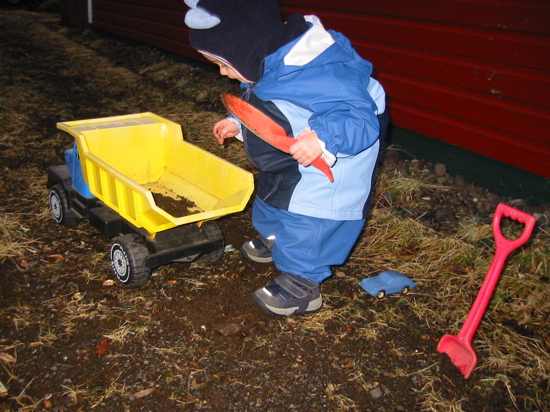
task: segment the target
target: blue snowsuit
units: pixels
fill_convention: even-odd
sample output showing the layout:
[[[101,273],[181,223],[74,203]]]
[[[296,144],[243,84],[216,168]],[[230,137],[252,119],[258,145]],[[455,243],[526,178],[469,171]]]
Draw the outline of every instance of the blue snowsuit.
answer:
[[[381,123],[384,134],[387,119],[380,121],[376,114],[378,108],[368,91],[372,65],[357,54],[346,37],[339,33],[322,29],[325,37],[330,34],[333,42],[320,47],[321,53],[296,60],[296,50],[303,46],[306,39],[299,38],[276,51],[265,59],[263,76],[256,84],[248,86],[243,98],[273,119],[284,128],[289,136],[294,137],[307,128],[316,132],[328,152],[337,157],[332,170],[335,180],[332,184],[324,174],[312,166],[304,167],[287,154],[269,145],[249,131],[243,128],[245,150],[251,163],[260,170],[252,219],[256,230],[265,238],[275,236],[273,261],[279,270],[301,276],[320,283],[332,274],[329,266],[342,264],[349,254],[363,227],[370,208],[370,198],[374,183],[374,173],[381,145]],[[301,37],[308,37],[308,31]]]

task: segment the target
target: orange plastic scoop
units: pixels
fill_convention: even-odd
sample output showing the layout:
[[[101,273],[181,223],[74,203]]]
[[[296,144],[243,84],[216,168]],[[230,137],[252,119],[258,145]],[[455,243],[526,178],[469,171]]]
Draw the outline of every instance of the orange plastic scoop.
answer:
[[[278,124],[266,115],[245,101],[236,96],[228,94],[223,94],[222,99],[225,105],[230,112],[239,119],[244,126],[267,143],[288,154],[291,146],[297,141],[287,136],[285,130]],[[315,167],[325,174],[330,181],[334,183],[334,178],[331,170],[327,163],[320,157],[312,161],[311,165]]]
[[[444,335],[439,342],[437,350],[442,353],[447,353],[451,360],[460,370],[464,378],[468,378],[476,366],[477,356],[472,346],[472,340],[484,315],[505,262],[511,252],[525,243],[530,237],[536,221],[534,217],[504,204],[498,204],[492,223],[496,244],[496,250],[494,258],[481,288],[458,335]],[[520,236],[512,241],[503,236],[500,227],[501,219],[503,215],[524,224],[525,228]]]

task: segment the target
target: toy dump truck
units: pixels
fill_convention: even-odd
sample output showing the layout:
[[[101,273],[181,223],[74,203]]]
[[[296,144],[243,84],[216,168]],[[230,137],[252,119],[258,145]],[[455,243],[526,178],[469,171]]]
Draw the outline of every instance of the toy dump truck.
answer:
[[[223,235],[214,218],[243,210],[253,191],[253,174],[183,140],[181,126],[152,113],[141,113],[131,115],[57,123],[58,128],[71,134],[75,139],[73,147],[65,151],[65,164],[48,168],[49,205],[52,216],[59,225],[74,226],[82,219],[88,219],[91,225],[113,240],[110,250],[110,259],[115,274],[119,281],[128,286],[136,286],[148,282],[153,268],[176,262],[194,262],[214,263],[222,258],[225,248]],[[165,209],[158,204],[163,198],[176,202],[175,211]],[[183,202],[181,207],[177,207],[179,201]]]

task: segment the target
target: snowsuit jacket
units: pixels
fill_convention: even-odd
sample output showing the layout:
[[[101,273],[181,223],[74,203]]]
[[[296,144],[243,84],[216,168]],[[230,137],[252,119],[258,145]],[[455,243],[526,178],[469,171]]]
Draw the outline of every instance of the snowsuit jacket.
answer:
[[[282,126],[290,137],[294,137],[304,130],[314,130],[324,145],[329,157],[337,157],[332,170],[335,180],[332,184],[324,174],[312,166],[304,167],[287,154],[269,145],[249,131],[243,128],[245,150],[251,163],[260,170],[256,195],[271,206],[308,216],[336,220],[359,220],[366,218],[373,181],[373,177],[380,146],[379,136],[380,126],[376,113],[379,108],[367,90],[371,79],[372,65],[357,54],[346,37],[334,31],[325,31],[315,17],[309,30],[299,38],[276,51],[265,59],[263,76],[258,83],[249,86],[243,97]]]

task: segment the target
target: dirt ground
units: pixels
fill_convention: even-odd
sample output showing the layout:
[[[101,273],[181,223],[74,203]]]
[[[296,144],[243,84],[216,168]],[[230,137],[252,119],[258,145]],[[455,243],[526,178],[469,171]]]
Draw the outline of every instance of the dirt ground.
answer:
[[[249,168],[236,144],[223,148],[208,137],[213,122],[225,114],[217,96],[223,91],[236,91],[236,85],[219,77],[214,71],[156,50],[99,33],[60,27],[59,15],[1,8],[0,13],[0,102],[2,125],[0,140],[0,208],[6,229],[13,220],[23,246],[0,263],[0,381],[8,392],[0,395],[0,410],[96,411],[173,411],[177,410],[250,411],[355,411],[495,411],[542,410],[547,399],[548,379],[535,382],[500,374],[498,364],[484,364],[465,380],[447,357],[435,351],[438,341],[459,320],[451,319],[436,324],[417,315],[415,307],[426,305],[437,286],[425,282],[409,295],[377,300],[361,291],[358,281],[381,270],[379,265],[360,260],[358,254],[342,267],[334,268],[335,275],[323,285],[325,310],[307,317],[269,318],[252,304],[252,292],[270,282],[276,274],[275,266],[254,264],[242,259],[237,248],[254,234],[248,210],[218,219],[228,248],[222,261],[212,266],[178,263],[156,268],[149,283],[131,289],[104,281],[114,278],[107,258],[111,240],[103,237],[85,221],[71,228],[56,225],[49,215],[46,185],[46,168],[63,163],[63,152],[73,144],[71,136],[56,129],[56,122],[152,111],[183,125],[185,138],[245,168]],[[543,346],[548,344],[547,325],[540,324],[545,333],[520,325],[509,325]],[[457,310],[456,318],[464,315],[466,309]]]

